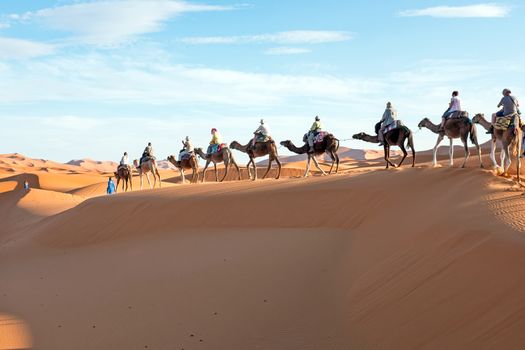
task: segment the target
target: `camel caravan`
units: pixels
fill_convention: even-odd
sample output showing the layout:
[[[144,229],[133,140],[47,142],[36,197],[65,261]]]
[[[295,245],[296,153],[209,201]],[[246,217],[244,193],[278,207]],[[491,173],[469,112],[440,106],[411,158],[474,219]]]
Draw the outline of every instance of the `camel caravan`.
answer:
[[[419,130],[426,128],[438,136],[433,151],[432,165],[437,166],[437,148],[446,136],[449,140],[449,167],[454,165],[454,139],[460,139],[464,149],[464,156],[461,168],[465,167],[470,156],[469,141],[475,146],[480,166],[482,168],[481,148],[478,142],[476,124],[480,124],[491,136],[491,145],[490,158],[499,175],[509,176],[512,154],[516,155],[518,182],[520,181],[520,162],[523,133],[518,102],[509,89],[503,89],[503,97],[498,105],[499,111],[493,114],[490,121],[486,120],[483,114],[478,113],[471,120],[467,111],[462,110],[458,92],[454,91],[448,107],[442,116],[440,123],[435,124],[428,118],[424,118],[418,123]],[[205,181],[207,168],[213,163],[215,182],[224,182],[233,166],[238,180],[242,180],[241,170],[234,157],[233,150],[245,153],[249,159],[246,168],[249,179],[255,181],[258,177],[256,158],[268,156],[268,163],[262,178],[267,178],[274,162],[277,166],[275,180],[280,178],[282,165],[278,155],[278,147],[263,119],[260,124],[254,132],[254,136],[244,145],[235,140],[229,144],[223,143],[220,134],[216,128],[211,129],[211,140],[205,153],[202,148],[196,148],[188,136],[182,141],[183,147],[178,156],[170,155],[166,159],[179,171],[183,184],[186,180],[186,171],[192,171],[191,183],[199,182],[199,158],[205,161],[201,182]],[[411,152],[413,168],[416,163],[416,151],[414,146],[413,133],[398,117],[392,103],[388,102],[381,119],[375,126],[375,135],[362,132],[353,135],[353,139],[378,144],[383,147],[386,170],[390,167],[399,168],[408,156],[407,148]],[[324,131],[320,118],[316,116],[312,125],[302,140],[303,144],[297,146],[290,140],[281,141],[279,145],[296,154],[307,156],[304,177],[309,177],[312,162],[322,175],[338,174],[340,162],[338,152],[341,142],[332,134]],[[114,175],[117,180],[116,190],[122,180],[122,191],[132,190],[132,176],[133,170],[138,172],[140,179],[140,188],[143,189],[143,175],[145,175],[150,188],[161,187],[161,179],[151,143],[147,145],[140,160],[133,160],[133,168],[129,163],[128,156],[125,152]],[[390,149],[393,145],[399,147],[402,153],[401,160],[396,164],[390,160]],[[331,161],[328,173],[321,167],[317,158],[326,155]],[[499,140],[502,149],[499,164],[495,157],[496,147]],[[217,164],[223,164],[224,173],[219,177]],[[153,177],[153,185],[150,179],[150,172]]]

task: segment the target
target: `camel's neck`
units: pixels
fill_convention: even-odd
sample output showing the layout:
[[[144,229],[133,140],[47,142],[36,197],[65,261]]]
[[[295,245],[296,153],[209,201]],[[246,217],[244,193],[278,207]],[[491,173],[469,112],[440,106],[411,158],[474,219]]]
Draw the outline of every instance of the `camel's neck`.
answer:
[[[307,152],[307,144],[303,145],[303,147],[299,148],[296,146],[290,141],[286,146],[287,149],[297,154],[303,154]]]
[[[248,144],[246,145],[241,145],[240,143],[236,143],[235,145],[235,149],[244,153],[247,153],[248,148]]]
[[[365,134],[362,138],[361,140],[366,141],[364,142],[377,143],[379,142],[378,135],[374,136]]]
[[[487,130],[491,130],[490,129],[492,125],[492,124],[488,122],[485,118],[481,117],[480,117],[478,121],[478,123],[482,126]]]
[[[423,126],[425,127],[434,133],[439,133],[440,126],[434,124],[429,120],[427,120]]]
[[[205,155],[202,149],[195,149],[195,153],[197,153],[201,158],[206,159],[207,157],[206,153]]]

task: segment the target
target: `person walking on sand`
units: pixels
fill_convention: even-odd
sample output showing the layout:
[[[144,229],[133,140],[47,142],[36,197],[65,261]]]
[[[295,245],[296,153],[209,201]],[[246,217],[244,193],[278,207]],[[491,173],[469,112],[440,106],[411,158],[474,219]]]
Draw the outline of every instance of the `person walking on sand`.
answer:
[[[444,125],[446,121],[454,112],[461,111],[461,102],[458,96],[460,92],[456,91],[453,91],[451,100],[450,100],[448,109],[445,112],[442,117],[442,121],[439,128],[441,131],[444,130]]]
[[[30,188],[29,183],[27,179],[25,179],[23,184],[23,188],[26,190],[28,190]]]
[[[113,177],[109,177],[107,186],[107,190],[106,191],[108,195],[114,194],[116,190],[116,187],[114,182],[112,178]]]

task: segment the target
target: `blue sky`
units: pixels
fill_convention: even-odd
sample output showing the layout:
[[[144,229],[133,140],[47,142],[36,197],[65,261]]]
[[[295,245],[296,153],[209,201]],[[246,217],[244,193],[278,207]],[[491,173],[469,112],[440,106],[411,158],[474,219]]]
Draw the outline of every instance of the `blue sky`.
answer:
[[[260,0],[244,2],[224,1],[115,0],[87,1],[0,1],[0,119],[3,137],[0,141],[0,153],[19,152],[30,156],[64,161],[85,157],[117,160],[124,150],[138,157],[147,141],[153,142],[157,155],[163,158],[178,151],[181,139],[189,134],[200,147],[208,144],[210,127],[218,127],[226,141],[248,141],[260,118],[266,119],[277,140],[292,139],[298,143],[316,115],[320,115],[327,129],[343,140],[360,131],[371,132],[387,101],[392,101],[402,119],[414,130],[422,116],[437,120],[446,107],[452,90],[459,90],[464,108],[472,114],[494,112],[503,88],[508,87],[519,97],[524,93],[525,69],[523,65],[525,53],[522,47],[524,8],[518,2],[434,1],[410,1]],[[431,148],[436,138],[426,130],[416,133],[417,149]],[[355,148],[374,148],[372,144],[348,141],[343,146]]]

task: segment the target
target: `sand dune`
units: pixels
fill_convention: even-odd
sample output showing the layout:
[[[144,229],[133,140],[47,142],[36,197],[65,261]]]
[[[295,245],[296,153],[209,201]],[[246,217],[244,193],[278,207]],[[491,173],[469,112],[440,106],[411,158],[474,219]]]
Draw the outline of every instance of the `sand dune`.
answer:
[[[0,318],[0,349],[35,347],[39,349],[431,349],[519,349],[525,347],[525,303],[522,267],[525,263],[525,199],[512,180],[495,177],[490,170],[479,170],[473,157],[467,169],[431,168],[429,164],[385,171],[382,159],[372,159],[364,157],[344,161],[341,174],[325,177],[297,178],[304,172],[304,161],[284,165],[282,180],[236,181],[230,174],[227,182],[179,186],[178,171],[162,170],[163,188],[104,196],[106,177],[95,170],[67,174],[63,170],[26,172],[22,166],[0,178],[0,313],[7,316]],[[20,186],[28,178],[33,188],[27,192]],[[431,152],[420,152],[421,159],[430,160]],[[7,329],[2,319],[16,319]],[[211,170],[206,179],[215,177]]]

